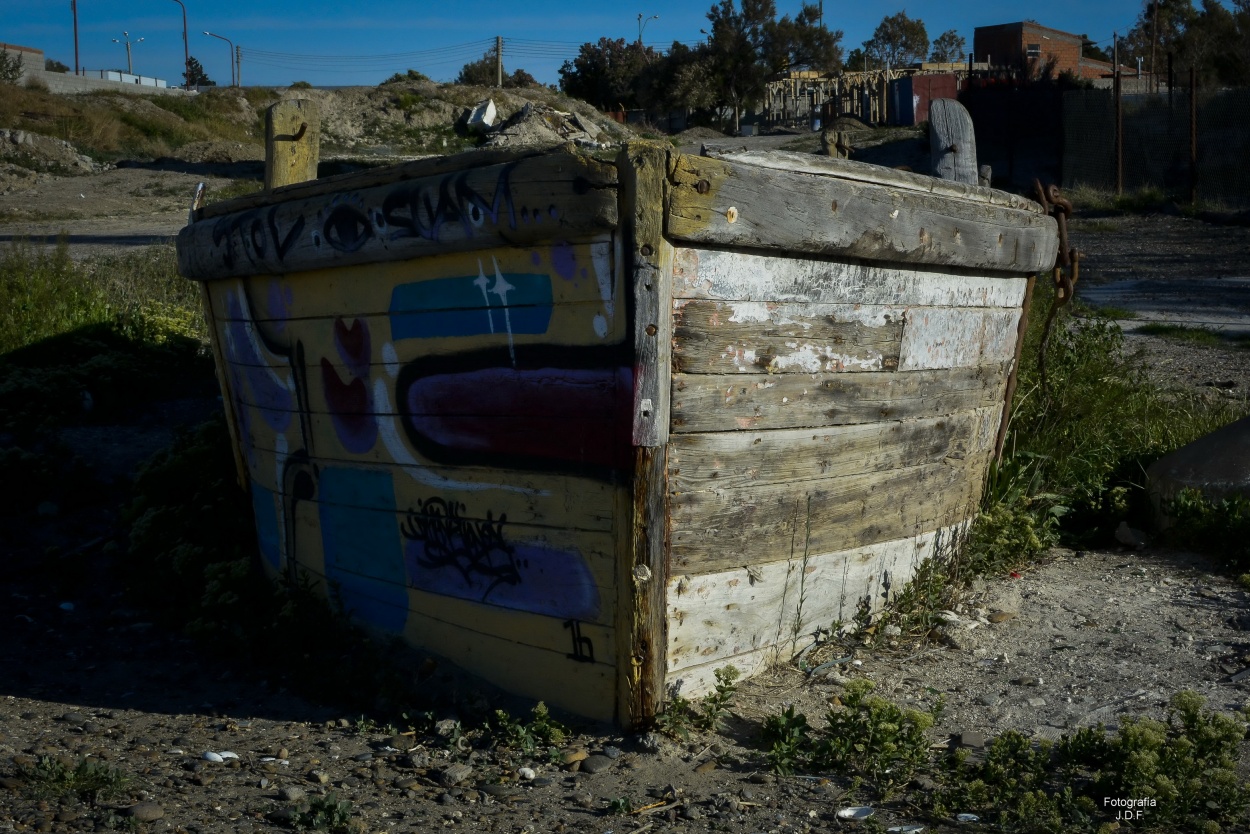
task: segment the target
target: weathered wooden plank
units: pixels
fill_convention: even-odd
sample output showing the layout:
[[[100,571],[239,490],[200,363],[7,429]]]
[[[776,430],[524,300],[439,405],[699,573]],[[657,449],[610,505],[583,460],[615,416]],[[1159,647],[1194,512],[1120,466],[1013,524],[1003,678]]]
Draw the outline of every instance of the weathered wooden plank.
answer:
[[[617,227],[616,170],[613,166],[570,154],[550,155],[340,192],[291,199],[193,223],[178,233],[179,270],[185,277],[206,280],[245,275],[276,274],[338,266],[410,259],[424,255],[582,238]]]
[[[682,494],[703,490],[723,490],[777,484],[796,484],[870,472],[879,472],[939,461],[948,457],[963,457],[973,451],[983,451],[980,430],[993,410],[985,408],[936,418],[805,429],[727,432],[673,435],[669,459],[671,489]]]
[[[826,480],[748,488],[675,494],[671,498],[673,524],[671,554],[673,572],[701,574],[743,565],[759,565],[788,558],[796,541],[806,542],[809,552],[832,552],[896,539],[945,526],[971,517],[977,511],[988,454],[983,452],[963,458],[880,473],[872,472]]]
[[[633,427],[634,463],[632,493],[617,582],[622,619],[617,631],[622,642],[619,654],[622,660],[618,682],[618,721],[628,726],[644,726],[662,709],[665,637],[664,597],[668,560],[668,510],[666,485],[671,363],[672,321],[668,308],[671,291],[673,251],[663,232],[669,150],[652,143],[627,144],[618,157],[621,181],[621,215],[625,220],[621,278],[634,289],[632,315],[635,359]]]
[[[814,373],[824,371],[870,371],[897,368],[903,332],[902,318],[862,316],[856,308],[825,305],[817,309],[803,309],[799,304],[784,308],[760,304],[730,306],[718,301],[675,301],[673,362],[678,371],[686,373]]]
[[[668,649],[669,681],[681,677],[683,693],[691,686],[699,693],[700,667],[787,659],[810,641],[815,630],[839,622],[851,622],[862,606],[875,613],[902,590],[920,563],[930,557],[948,558],[961,535],[962,523],[914,536],[865,547],[828,553],[803,553],[801,546],[789,559],[747,569],[743,567],[697,576],[674,574],[668,585],[669,644]],[[758,651],[764,656],[757,660],[751,656]]]
[[[728,378],[721,375],[674,374],[672,402],[672,432],[679,433],[777,429],[850,424],[931,417],[1000,403],[1007,369],[1003,363],[972,367],[906,372],[757,375]]]
[[[938,99],[930,102],[930,146],[931,166],[934,176],[944,180],[976,186],[979,182],[975,136],[971,115],[956,99]]]
[[[774,256],[743,252],[680,247],[675,251],[674,296],[684,298],[705,298],[730,301],[789,302],[976,307],[1020,307],[1026,279],[967,275],[931,270],[902,270],[877,265],[831,260]]]
[[[279,102],[269,107],[266,112],[266,133],[265,137],[266,157],[264,188],[270,189],[316,179],[319,158],[320,112],[316,102],[305,99],[292,99]]]
[[[667,229],[670,237],[702,244],[821,254],[897,263],[916,263],[1023,273],[1049,268],[1055,257],[1056,227],[1053,219],[1034,212],[1001,207],[934,193],[909,191],[790,170],[770,169],[741,162],[685,156],[677,158],[673,173],[673,191]]]
[[[1010,362],[1016,352],[1019,311],[1015,309],[989,308],[910,308],[907,313],[898,367],[900,371],[991,365]]]
[[[718,158],[748,163],[763,168],[817,174],[823,176],[879,185],[903,192],[917,192],[955,198],[981,204],[1039,214],[1043,213],[1041,206],[1033,200],[1011,193],[984,187],[972,186],[896,169],[804,153],[777,151],[753,151],[740,150],[713,153]]]
[[[403,180],[434,176],[463,171],[470,168],[509,163],[549,154],[550,150],[541,148],[484,149],[448,156],[429,157],[392,166],[343,173],[282,187],[272,192],[259,192],[207,205],[197,209],[196,220],[218,217],[291,199],[300,199],[345,191],[356,190]],[[577,153],[571,144],[563,150],[567,153]]]

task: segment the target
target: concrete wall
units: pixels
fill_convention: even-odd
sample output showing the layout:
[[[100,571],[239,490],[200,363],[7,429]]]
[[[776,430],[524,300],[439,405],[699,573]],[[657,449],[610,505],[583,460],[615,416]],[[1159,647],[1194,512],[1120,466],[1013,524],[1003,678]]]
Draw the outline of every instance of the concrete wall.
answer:
[[[29,83],[42,84],[51,92],[61,94],[107,91],[150,95],[165,94],[184,95],[185,90],[157,85],[165,84],[163,80],[120,73],[115,73],[121,80],[114,80],[97,77],[91,77],[83,75],[76,76],[71,73],[45,72],[45,57],[42,50],[0,42],[0,49],[6,53],[19,55],[23,63],[23,72],[17,83],[24,85]]]

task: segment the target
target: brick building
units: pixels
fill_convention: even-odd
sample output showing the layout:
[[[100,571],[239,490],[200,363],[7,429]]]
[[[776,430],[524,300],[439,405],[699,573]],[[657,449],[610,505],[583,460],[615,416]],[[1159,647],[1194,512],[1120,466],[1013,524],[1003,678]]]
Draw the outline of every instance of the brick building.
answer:
[[[973,50],[976,61],[987,61],[994,69],[1007,70],[1033,75],[1049,63],[1054,63],[1053,76],[1066,72],[1081,78],[1099,78],[1110,74],[1110,64],[1083,57],[1084,46],[1094,44],[1086,36],[1061,31],[1032,22],[1018,22],[975,28]]]

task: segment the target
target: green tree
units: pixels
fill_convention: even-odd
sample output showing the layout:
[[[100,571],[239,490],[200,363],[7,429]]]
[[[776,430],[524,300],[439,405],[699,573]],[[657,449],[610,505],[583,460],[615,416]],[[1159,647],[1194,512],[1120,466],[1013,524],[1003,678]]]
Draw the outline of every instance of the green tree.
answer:
[[[929,60],[933,62],[956,62],[963,61],[966,56],[966,40],[958,34],[956,30],[952,29],[944,32],[932,41],[932,49]]]
[[[929,53],[929,41],[925,25],[922,20],[909,18],[904,10],[883,19],[874,32],[873,38],[863,45],[870,58],[875,59],[877,63],[895,67],[912,64],[923,59]]]
[[[187,67],[183,74],[186,86],[215,86],[215,83],[207,75],[201,63],[194,56],[190,56],[187,61]]]
[[[462,68],[456,80],[456,84],[492,87],[496,85],[498,69],[497,70],[496,49],[491,48],[479,60],[467,63]],[[506,88],[515,88],[537,84],[536,78],[521,68],[509,75],[504,68],[502,86]]]
[[[561,88],[567,95],[584,100],[603,110],[619,107],[630,109],[641,107],[644,97],[643,90],[645,83],[644,74],[651,64],[660,60],[661,56],[652,48],[641,46],[637,42],[603,37],[596,43],[583,43],[573,61],[565,61],[559,71]]]
[[[9,51],[0,49],[0,84],[16,85],[23,72],[23,65],[20,53],[10,53]]]
[[[45,58],[45,71],[64,74],[69,72],[69,67],[65,64],[57,60],[49,58]]]
[[[831,32],[819,25],[819,7],[804,3],[795,19],[787,16],[777,20],[774,0],[741,0],[741,8],[734,6],[734,0],[722,0],[707,13],[712,28],[707,47],[710,63],[718,88],[718,104],[732,110],[734,132],[738,131],[742,111],[762,98],[767,78],[776,73],[801,67],[832,72],[841,66],[841,31]]]

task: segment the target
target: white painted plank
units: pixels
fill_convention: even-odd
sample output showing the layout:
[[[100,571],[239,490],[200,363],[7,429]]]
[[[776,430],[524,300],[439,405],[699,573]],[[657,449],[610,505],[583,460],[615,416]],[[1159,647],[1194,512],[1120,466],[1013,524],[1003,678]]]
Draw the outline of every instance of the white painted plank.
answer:
[[[1020,311],[1016,309],[913,308],[908,310],[900,352],[899,371],[982,366],[1011,361],[1014,357]]]
[[[1027,282],[1025,278],[982,277],[956,274],[931,268],[911,270],[811,258],[802,259],[696,248],[677,248],[672,287],[675,297],[768,302],[822,302],[827,303],[1020,308]]]
[[[801,554],[787,561],[753,566],[754,579],[745,567],[698,576],[676,575],[668,583],[668,686],[680,682],[683,695],[699,694],[711,688],[713,670],[730,663],[753,670],[774,659],[787,659],[801,647],[816,628],[828,628],[838,620],[850,621],[864,599],[874,611],[878,610],[912,578],[917,565],[958,540],[966,522],[928,533],[862,548],[801,558]]]

